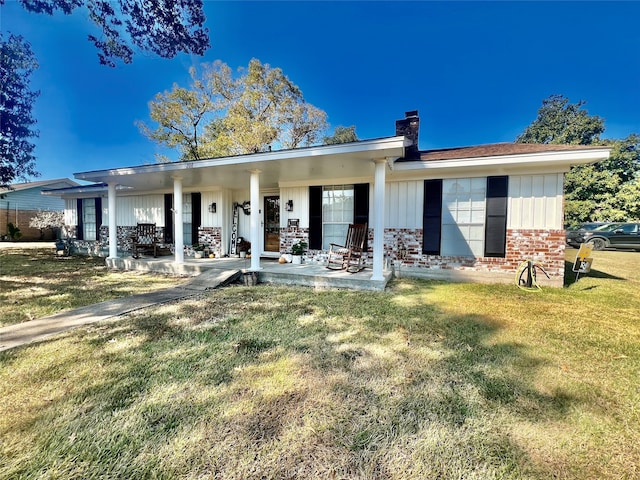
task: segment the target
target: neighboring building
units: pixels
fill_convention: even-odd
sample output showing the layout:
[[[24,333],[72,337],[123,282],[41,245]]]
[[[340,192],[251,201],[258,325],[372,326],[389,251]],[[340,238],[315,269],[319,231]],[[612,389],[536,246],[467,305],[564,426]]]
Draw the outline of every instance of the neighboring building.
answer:
[[[230,254],[232,238],[243,237],[252,243],[251,270],[260,269],[260,258],[290,252],[292,244],[301,239],[310,244],[305,261],[324,263],[330,243],[343,241],[348,223],[369,223],[369,262],[373,279],[380,280],[389,264],[403,275],[500,281],[509,280],[522,260],[533,259],[542,263],[556,285],[562,285],[564,270],[563,175],[573,165],[591,163],[609,158],[608,147],[519,144],[508,143],[424,151],[418,150],[418,112],[407,112],[406,118],[396,122],[396,136],[337,145],[328,145],[186,162],[155,164],[79,173],[76,178],[97,184],[47,192],[65,198],[66,221],[78,244],[111,257],[126,255],[130,248],[129,238],[138,223],[155,223],[158,238],[175,252],[175,262],[183,263],[185,246],[203,242],[222,254]]]
[[[44,196],[40,193],[46,189],[68,188],[79,185],[75,182],[66,178],[23,183],[10,185],[9,188],[0,188],[0,238],[6,238],[8,230],[6,226],[10,223],[19,228],[22,235],[20,241],[40,240],[40,230],[29,227],[30,220],[41,210],[59,211],[64,209],[65,204],[62,199],[49,196]],[[51,238],[51,231],[47,235]]]

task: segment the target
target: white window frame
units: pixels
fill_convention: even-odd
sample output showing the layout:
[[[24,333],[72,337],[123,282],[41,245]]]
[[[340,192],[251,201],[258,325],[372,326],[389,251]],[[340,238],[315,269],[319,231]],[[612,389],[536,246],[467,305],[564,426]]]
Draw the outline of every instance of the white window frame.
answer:
[[[183,223],[183,245],[187,246],[191,246],[196,243],[198,243],[198,239],[192,239],[193,211],[192,198],[191,193],[187,193],[183,195],[182,221]]]
[[[484,256],[485,223],[486,219],[486,189],[487,181],[486,177],[476,177],[472,178],[464,178],[444,179],[442,191],[442,216],[441,225],[442,229],[441,256],[468,256],[477,258]]]
[[[329,250],[331,243],[343,243],[347,233],[349,224],[353,223],[355,208],[355,187],[352,183],[342,185],[324,185],[322,192],[322,245],[324,250]],[[337,209],[340,201],[343,208]]]
[[[98,240],[97,228],[98,230],[97,221],[97,214],[95,198],[86,198],[82,200],[82,219],[83,239],[89,241]]]

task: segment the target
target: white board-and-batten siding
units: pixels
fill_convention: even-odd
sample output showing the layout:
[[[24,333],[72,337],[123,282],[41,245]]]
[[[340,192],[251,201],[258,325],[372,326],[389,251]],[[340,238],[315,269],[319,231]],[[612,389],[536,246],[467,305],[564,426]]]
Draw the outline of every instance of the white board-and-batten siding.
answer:
[[[164,226],[164,196],[155,194],[157,195],[135,196],[128,196],[116,197],[116,224],[120,226],[134,226],[138,223],[153,223],[159,226]],[[105,197],[102,202],[103,216],[103,224],[107,226],[109,221],[108,202]]]
[[[556,174],[509,176],[508,229],[563,229],[563,173]],[[386,185],[385,200],[385,228],[422,228],[422,222],[424,194],[424,180],[415,181],[390,182]]]
[[[280,189],[280,222],[281,228],[286,228],[288,224],[288,219],[298,219],[300,228],[309,228],[309,187],[288,187]],[[292,199],[293,205],[293,212],[286,211],[286,202]]]
[[[75,198],[71,199],[67,198],[63,200],[65,205],[64,208],[64,219],[65,225],[77,225],[77,214],[76,209],[77,201]]]
[[[562,173],[556,174],[511,176],[509,180],[509,200],[507,224],[509,229],[553,229],[557,230],[563,228],[563,187],[564,177]]]
[[[138,223],[154,223],[160,227],[165,226],[164,207],[164,195],[160,194],[148,195],[118,196],[116,200],[116,222],[118,226],[134,226]],[[202,226],[219,226],[226,221],[225,206],[230,203],[230,194],[220,191],[214,192],[201,192],[201,216]],[[65,223],[72,225],[77,225],[77,217],[76,213],[77,199],[65,199],[64,207],[65,211]],[[102,197],[102,213],[103,225],[108,225],[109,217],[107,197]],[[216,203],[216,213],[209,212],[209,207],[212,203]],[[190,194],[186,193],[182,202],[190,202],[187,198]]]
[[[423,201],[424,197],[424,183],[421,179],[420,181],[406,181],[389,183],[386,185],[385,198],[385,206],[384,223],[386,228],[400,229],[405,228],[411,229],[422,228]],[[370,203],[372,203],[372,197],[370,197]]]
[[[116,197],[116,224],[119,226],[134,226],[138,223],[154,223],[158,226],[164,226],[164,199],[163,195],[142,195],[138,196],[122,196]],[[68,225],[77,225],[77,199],[65,199],[65,223]],[[102,197],[102,225],[108,225],[109,219],[108,202],[106,197]]]
[[[563,173],[541,175],[518,175],[509,177],[509,190],[507,227],[511,229],[563,229]],[[422,228],[424,189],[424,183],[421,179],[412,181],[387,182],[385,190],[385,205],[384,220],[385,228],[400,228],[417,229]],[[164,197],[160,194],[154,195],[126,196],[117,196],[117,226],[133,226],[139,223],[154,223],[158,226],[164,226]],[[201,193],[202,205],[202,225],[211,227],[220,226],[227,227],[230,222],[233,202],[241,203],[249,199],[249,191],[239,191],[233,192],[215,191]],[[309,189],[306,185],[299,187],[287,187],[280,189],[281,227],[287,227],[288,219],[298,219],[300,227],[309,228]],[[76,199],[65,199],[65,224],[77,226],[76,207]],[[239,211],[239,231],[248,232],[250,217]],[[108,203],[106,197],[102,201],[103,213],[103,226],[108,224]],[[373,184],[370,182],[370,219],[375,214],[373,207]],[[286,211],[285,205],[288,200],[293,200],[293,212]],[[217,213],[208,212],[208,206],[216,202]]]
[[[230,212],[225,212],[225,206],[230,203],[230,199],[229,194],[221,191],[216,191],[214,192],[201,192],[201,226],[206,227],[210,227],[221,226],[228,216],[230,216]],[[216,213],[209,212],[209,208],[214,202],[216,205]]]

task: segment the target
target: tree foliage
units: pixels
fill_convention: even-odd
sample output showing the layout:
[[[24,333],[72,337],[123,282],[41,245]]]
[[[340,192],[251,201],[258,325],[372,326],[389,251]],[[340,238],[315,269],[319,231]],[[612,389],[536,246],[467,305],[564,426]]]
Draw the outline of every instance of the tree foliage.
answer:
[[[599,142],[599,135],[604,132],[604,120],[600,117],[590,114],[582,108],[587,102],[581,101],[575,104],[570,104],[568,99],[561,95],[552,95],[543,101],[537,117],[515,141],[521,143],[559,144],[582,145],[589,145]]]
[[[209,96],[200,83],[194,83],[191,90],[174,84],[172,90],[157,94],[149,105],[151,119],[159,125],[156,129],[152,129],[142,122],[138,122],[138,126],[147,137],[170,148],[180,147],[183,158],[197,159],[207,155],[201,144],[201,138],[204,127],[205,118],[213,109],[213,105]],[[164,157],[160,157],[159,161],[170,161]]]
[[[189,89],[174,84],[172,90],[157,94],[149,105],[151,118],[157,125],[154,129],[142,122],[137,122],[142,133],[155,142],[170,148],[179,147],[182,161],[259,152],[273,148],[293,148],[318,142],[326,126],[326,113],[305,101],[301,91],[281,70],[252,58],[247,68],[240,68],[236,77],[228,65],[219,61],[204,65],[201,71],[192,68]]]
[[[51,14],[59,11],[67,15],[86,5],[89,17],[100,31],[100,35],[89,35],[88,38],[99,50],[98,56],[101,64],[115,67],[115,61],[119,60],[125,63],[131,63],[135,47],[147,52],[151,52],[165,58],[172,58],[180,52],[202,55],[209,47],[208,29],[204,28],[205,17],[201,0],[18,0],[28,12]],[[1,5],[6,0],[0,0]]]
[[[634,133],[622,140],[600,140],[600,134],[604,132],[604,122],[601,117],[589,115],[583,108],[585,102],[581,101],[575,104],[569,104],[567,99],[560,95],[554,95],[544,100],[537,117],[515,141],[523,143],[538,143],[588,145],[597,144],[611,147],[610,157],[598,163],[574,166],[565,176],[565,223],[572,225],[589,221],[620,221],[640,219],[640,136]]]
[[[5,186],[17,179],[26,180],[28,176],[36,176],[33,138],[37,137],[38,133],[34,128],[36,121],[32,113],[33,104],[40,92],[30,90],[30,77],[32,73],[38,66],[30,46],[21,36],[12,35],[5,41],[0,32],[0,186]]]
[[[359,140],[356,134],[355,130],[355,126],[343,127],[345,126],[337,126],[334,131],[332,135],[324,137],[323,142],[326,145],[341,144],[346,143],[355,142]]]
[[[593,164],[574,166],[565,176],[565,215],[567,223],[574,224],[586,221],[617,221],[640,220],[638,209],[640,202],[640,136],[633,134],[623,140],[605,140],[602,144],[612,147],[609,159]]]
[[[29,227],[39,229],[40,233],[40,239],[44,239],[45,230],[49,230],[56,231],[64,227],[64,211],[55,211],[39,210],[37,214],[29,220]]]

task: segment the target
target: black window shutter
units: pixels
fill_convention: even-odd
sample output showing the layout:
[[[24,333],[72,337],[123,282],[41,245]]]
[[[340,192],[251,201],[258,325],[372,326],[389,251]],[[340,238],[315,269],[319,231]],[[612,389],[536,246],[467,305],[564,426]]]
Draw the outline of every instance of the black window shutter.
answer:
[[[77,201],[77,228],[76,237],[79,241],[84,239],[83,212],[83,200],[79,198]]]
[[[508,185],[508,176],[492,176],[487,178],[486,212],[485,227],[485,257],[505,257],[506,247],[507,207]]]
[[[164,236],[164,243],[173,243],[173,194],[164,194],[164,217],[165,221]]]
[[[369,223],[369,186],[368,182],[363,184],[358,184],[354,185],[354,224],[360,224]]]
[[[198,235],[201,224],[201,193],[197,192],[191,193],[192,209],[192,239],[193,243],[199,243],[199,237]]]
[[[423,242],[422,253],[432,255],[440,255],[441,237],[442,205],[442,193],[443,183],[441,179],[425,180],[424,185],[423,218]]]
[[[322,195],[323,191],[322,186],[309,186],[309,249],[318,250],[322,249]]]
[[[102,225],[102,198],[100,197],[96,197],[95,200],[96,222],[96,236],[95,240],[100,240],[100,229]]]
[[[363,184],[354,184],[354,224],[365,224],[369,225],[369,186],[368,182]],[[368,235],[365,239],[364,250],[368,251]]]

